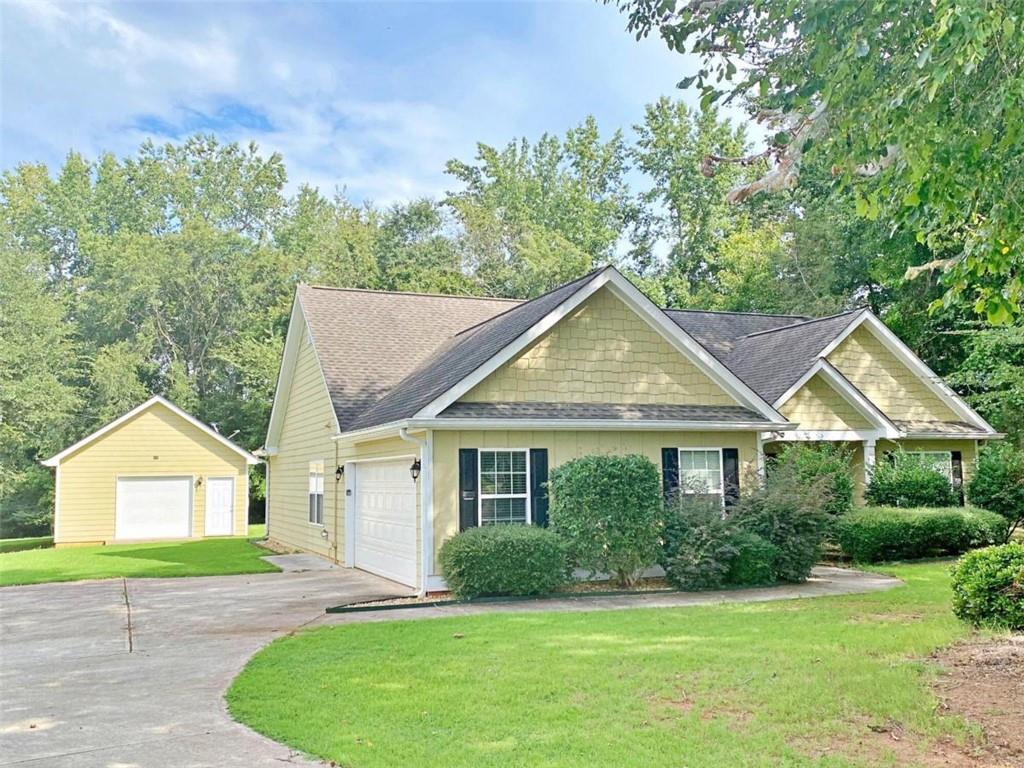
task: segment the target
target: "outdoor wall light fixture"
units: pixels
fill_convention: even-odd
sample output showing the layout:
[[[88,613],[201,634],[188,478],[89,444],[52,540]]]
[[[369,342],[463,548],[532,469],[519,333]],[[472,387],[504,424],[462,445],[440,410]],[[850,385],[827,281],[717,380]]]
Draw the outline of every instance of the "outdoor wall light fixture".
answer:
[[[338,465],[334,474],[336,482],[340,482],[344,474],[344,466]]]
[[[414,482],[418,480],[421,470],[421,463],[419,459],[415,459],[410,467],[410,473],[412,478]]]

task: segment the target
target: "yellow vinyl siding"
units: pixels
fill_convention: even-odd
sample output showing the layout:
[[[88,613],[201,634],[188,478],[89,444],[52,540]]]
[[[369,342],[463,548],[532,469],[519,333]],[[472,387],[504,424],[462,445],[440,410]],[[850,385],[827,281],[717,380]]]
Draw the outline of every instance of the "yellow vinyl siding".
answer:
[[[946,421],[959,421],[959,417],[946,405],[909,369],[901,362],[865,327],[860,326],[829,355],[828,360],[867,397],[891,419],[898,420]]]
[[[115,536],[115,498],[117,477],[188,476],[193,478],[191,534],[195,538],[204,536],[206,480],[211,477],[234,477],[234,531],[236,535],[245,535],[247,523],[247,468],[246,459],[158,402],[129,420],[63,459],[59,468],[59,503],[56,544],[113,541]],[[194,481],[201,478],[204,482],[196,488]]]
[[[459,517],[458,502],[459,476],[458,452],[460,448],[543,448],[548,450],[549,470],[575,458],[593,454],[639,454],[648,457],[661,471],[661,449],[666,447],[717,448],[735,448],[739,449],[741,486],[748,488],[756,472],[757,438],[754,432],[654,432],[627,430],[617,431],[434,431],[434,460],[433,506],[434,522],[434,561],[432,573],[436,573],[437,553],[446,539],[458,532]]]
[[[782,406],[781,411],[787,419],[798,424],[798,430],[852,430],[873,428],[869,421],[861,414],[819,375],[815,375],[791,398]]]
[[[287,402],[282,404],[286,408],[276,453],[269,459],[268,537],[285,545],[336,559],[333,546],[337,542],[338,551],[343,552],[344,525],[335,530],[336,506],[341,503],[334,475],[337,464],[334,440],[335,424],[333,409],[314,350],[308,338],[305,324],[290,331],[302,334]],[[324,528],[310,523],[308,517],[309,463],[321,460],[324,464]],[[327,540],[322,535],[322,530],[328,531]]]
[[[736,401],[608,289],[604,287],[586,301],[574,314],[563,320],[519,357],[505,365],[467,393],[463,400],[473,402],[571,402],[582,403],[736,405]]]

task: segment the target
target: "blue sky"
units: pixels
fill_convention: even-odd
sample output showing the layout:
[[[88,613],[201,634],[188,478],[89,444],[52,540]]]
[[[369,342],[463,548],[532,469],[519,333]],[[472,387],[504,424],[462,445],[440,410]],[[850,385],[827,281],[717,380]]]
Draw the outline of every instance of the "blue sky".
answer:
[[[662,95],[683,96],[673,87],[692,65],[654,38],[638,42],[625,30],[625,18],[614,7],[590,2],[191,3],[63,4],[34,0],[0,6],[0,88],[0,164],[5,169],[24,161],[41,161],[55,167],[72,147],[93,158],[102,151],[131,154],[144,139],[175,140],[197,131],[212,132],[225,141],[255,140],[264,152],[281,151],[289,173],[289,190],[306,181],[329,193],[343,187],[351,198],[383,203],[441,193],[452,185],[442,171],[447,158],[472,159],[477,141],[499,145],[519,136],[535,138],[545,131],[561,133],[593,112],[604,134],[639,121],[645,104]]]

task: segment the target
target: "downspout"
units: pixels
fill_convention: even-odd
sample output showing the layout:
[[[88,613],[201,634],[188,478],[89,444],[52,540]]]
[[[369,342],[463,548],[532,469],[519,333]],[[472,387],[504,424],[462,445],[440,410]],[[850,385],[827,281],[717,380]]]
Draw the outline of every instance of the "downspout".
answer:
[[[426,439],[422,439],[409,434],[406,426],[399,429],[399,435],[402,440],[416,444],[420,447],[420,453],[421,473],[419,478],[421,518],[420,522],[421,538],[421,563],[418,595],[426,595],[429,574],[433,557],[433,545],[432,480],[432,430],[426,430]]]
[[[335,480],[333,507],[334,516],[333,527],[333,561],[336,565],[341,563],[339,555],[339,548],[338,544],[340,531],[339,524],[339,516],[340,500],[345,487],[342,484],[343,477],[338,479],[336,472],[339,465],[339,443],[334,440],[335,456],[335,469],[331,473]]]

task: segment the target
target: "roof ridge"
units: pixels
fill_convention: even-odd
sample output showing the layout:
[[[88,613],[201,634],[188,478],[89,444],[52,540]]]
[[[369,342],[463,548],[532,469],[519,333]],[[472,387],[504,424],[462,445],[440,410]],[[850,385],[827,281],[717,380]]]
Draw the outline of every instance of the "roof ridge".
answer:
[[[524,307],[545,297],[551,294],[575,284],[588,280],[607,269],[613,268],[612,265],[606,265],[595,269],[576,279],[555,287],[529,300],[520,300],[516,307],[512,307],[497,314],[459,331],[450,338],[454,339],[495,320],[506,315],[510,312],[521,307]]]
[[[342,287],[305,283],[299,282],[297,286],[319,290],[326,290],[342,292],[350,292],[397,296],[409,296],[435,298],[448,298],[467,299],[487,301],[500,301],[521,304],[527,300],[492,296],[477,296],[462,294],[451,294],[409,291],[392,291],[377,289],[373,289]]]
[[[864,306],[849,310],[824,317],[816,318],[776,328],[753,332],[738,338],[750,338],[786,330],[790,330],[796,328],[819,322],[838,318],[847,315],[851,315],[868,309]]]
[[[782,318],[801,318],[804,320],[815,319],[810,315],[799,315],[780,313],[748,312],[713,310],[706,310],[687,308],[684,309],[667,307],[662,310],[668,312],[678,312],[743,316],[777,317]]]

